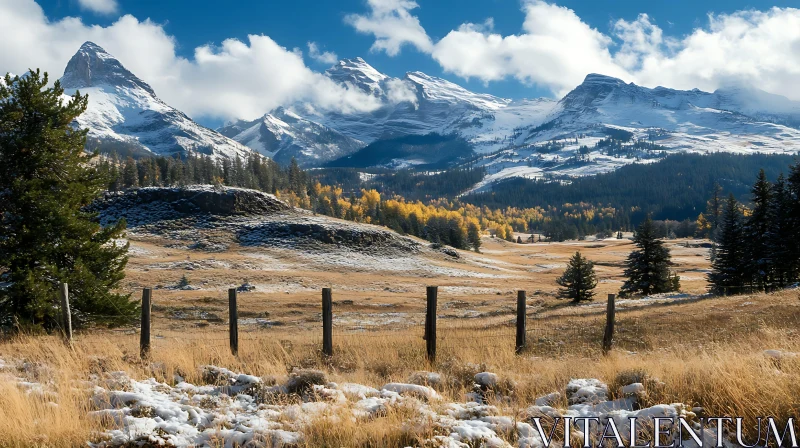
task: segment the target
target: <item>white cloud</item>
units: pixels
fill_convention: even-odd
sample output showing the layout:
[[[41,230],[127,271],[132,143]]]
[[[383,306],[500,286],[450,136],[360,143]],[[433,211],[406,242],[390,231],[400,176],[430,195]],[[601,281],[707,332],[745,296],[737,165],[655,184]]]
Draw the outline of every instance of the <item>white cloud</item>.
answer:
[[[276,107],[296,101],[311,101],[319,108],[333,109],[345,112],[373,110],[379,106],[375,98],[356,89],[349,89],[336,84],[323,75],[308,69],[299,50],[289,51],[267,36],[250,34],[246,43],[232,38],[225,41],[218,47],[208,45],[196,48],[192,59],[175,55],[175,38],[167,34],[162,26],[149,20],[141,21],[128,14],[107,27],[84,24],[78,17],[49,22],[38,4],[31,0],[0,0],[0,29],[4,30],[4,42],[0,49],[0,72],[24,73],[30,68],[40,68],[50,73],[52,80],[60,77],[69,59],[85,41],[95,42],[117,57],[124,66],[148,83],[165,102],[193,116],[206,116],[226,119],[241,118],[255,118]]]
[[[101,14],[108,15],[116,13],[118,10],[118,5],[116,0],[78,0],[79,5],[84,9],[92,11],[96,13]]]
[[[418,99],[416,95],[416,92],[409,82],[396,78],[392,78],[387,81],[387,98],[390,103],[395,104],[405,102],[409,102],[415,105],[415,108],[418,104]]]
[[[410,11],[418,7],[417,2],[410,0],[367,0],[371,11],[369,15],[350,14],[345,17],[345,21],[351,25],[359,32],[374,35],[376,39],[372,47],[372,51],[383,51],[392,56],[399,54],[401,48],[404,44],[409,44],[424,52],[430,52],[433,46],[432,42],[416,16],[412,15]]]
[[[435,43],[428,37],[418,19],[410,11],[417,7],[417,3],[399,0],[369,1],[371,12],[367,15],[348,16],[346,20],[360,32],[374,34],[376,39],[373,49],[396,55],[404,44],[408,43],[431,55],[444,70],[464,78],[475,78],[488,82],[511,78],[549,88],[557,96],[578,85],[588,73],[597,72],[652,87],[659,85],[675,88],[712,90],[730,83],[747,84],[800,101],[800,86],[796,81],[800,75],[800,10],[792,8],[772,8],[765,11],[741,11],[729,14],[709,15],[707,24],[680,38],[667,36],[651,17],[641,14],[633,21],[619,20],[613,24],[610,34],[604,34],[585,23],[573,10],[540,0],[526,0],[523,5],[524,20],[520,34],[502,35],[493,31],[491,20],[483,24],[464,23]],[[402,25],[382,27],[389,17]]]
[[[465,24],[448,34],[435,44],[431,55],[445,70],[466,78],[475,77],[487,82],[513,77],[527,83],[536,83],[547,87],[558,94],[580,83],[587,73],[596,72],[624,78],[631,78],[628,73],[615,64],[609,50],[611,39],[584,23],[572,10],[535,0],[524,5],[525,16],[522,34],[505,36],[490,32],[485,25]]]
[[[320,51],[317,43],[313,42],[308,42],[307,44],[309,52],[309,56],[316,61],[320,63],[327,64],[335,64],[338,60],[338,56],[333,52],[328,51],[322,52]]]
[[[627,53],[636,68],[636,78],[645,85],[662,85],[683,89],[696,88],[711,90],[727,84],[738,84],[751,85],[773,93],[781,94],[800,101],[800,85],[796,82],[800,74],[800,10],[792,8],[772,8],[766,11],[742,11],[731,14],[709,15],[707,27],[697,29],[682,39],[667,39],[659,45],[658,38],[648,38],[652,44],[640,44],[635,51]],[[641,19],[634,22],[618,21],[614,30],[636,29],[636,33],[653,36],[662,33],[658,27],[648,27]]]

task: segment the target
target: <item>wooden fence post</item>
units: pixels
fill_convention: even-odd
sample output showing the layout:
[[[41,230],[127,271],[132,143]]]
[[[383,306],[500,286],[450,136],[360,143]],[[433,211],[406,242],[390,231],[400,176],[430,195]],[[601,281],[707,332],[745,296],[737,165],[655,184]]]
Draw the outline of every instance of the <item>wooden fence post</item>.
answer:
[[[238,324],[237,293],[236,288],[229,288],[229,330],[230,348],[233,356],[238,356],[239,343],[238,336]]]
[[[323,329],[323,348],[322,350],[324,355],[330,357],[333,355],[332,331],[332,292],[331,288],[322,288],[322,307]]]
[[[152,292],[151,288],[144,288],[143,291],[141,313],[140,347],[140,355],[143,360],[149,358],[151,349],[151,318],[152,296]]]
[[[434,286],[427,286],[427,302],[426,311],[425,334],[427,358],[430,363],[434,363],[436,358],[436,339],[437,303],[438,287]]]
[[[61,283],[59,292],[61,301],[61,305],[63,330],[65,341],[68,345],[72,343],[72,336],[73,338],[71,319],[71,314],[69,302],[69,291],[67,283]]]
[[[520,289],[517,296],[517,311],[516,334],[516,340],[515,351],[518,355],[522,352],[526,344],[526,320],[527,316],[526,311],[526,292]]]
[[[615,294],[608,294],[607,311],[607,317],[605,331],[603,339],[603,355],[607,354],[612,349],[615,320]]]

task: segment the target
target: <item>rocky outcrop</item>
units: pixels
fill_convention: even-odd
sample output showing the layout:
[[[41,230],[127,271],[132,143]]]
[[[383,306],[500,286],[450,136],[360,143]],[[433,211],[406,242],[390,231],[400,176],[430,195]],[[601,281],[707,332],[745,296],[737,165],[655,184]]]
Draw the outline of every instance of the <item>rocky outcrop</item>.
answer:
[[[419,242],[378,226],[338,220],[323,216],[315,216],[305,210],[295,209],[271,194],[249,189],[205,186],[191,186],[182,188],[144,188],[119,192],[108,192],[89,207],[89,211],[97,212],[102,225],[112,224],[124,217],[130,231],[142,235],[151,235],[167,238],[189,248],[211,251],[224,251],[233,243],[249,246],[259,246],[316,252],[344,250],[379,256],[402,256],[419,252],[422,246]]]
[[[305,216],[300,215],[290,218],[268,218],[260,222],[243,226],[237,236],[240,243],[244,245],[259,245],[316,251],[321,250],[344,248],[362,253],[371,253],[375,255],[399,255],[418,252],[422,246],[418,242],[377,226],[338,221],[319,216]]]
[[[193,186],[182,188],[144,188],[119,192],[108,192],[89,208],[100,213],[101,223],[106,224],[125,218],[130,228],[159,221],[180,219],[185,217],[201,215],[220,216],[234,216],[265,215],[292,210],[290,206],[272,195],[254,190],[226,187]]]

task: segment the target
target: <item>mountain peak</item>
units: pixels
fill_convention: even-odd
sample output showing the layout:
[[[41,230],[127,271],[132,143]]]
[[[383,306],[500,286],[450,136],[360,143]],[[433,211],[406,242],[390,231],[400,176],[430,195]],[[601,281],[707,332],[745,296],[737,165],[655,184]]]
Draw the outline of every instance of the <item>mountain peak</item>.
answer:
[[[617,85],[626,84],[621,79],[613,77],[606,75],[594,73],[589,73],[585,78],[582,84],[596,84]]]
[[[348,83],[356,86],[369,93],[376,93],[381,91],[380,83],[390,77],[377,70],[360,57],[350,59],[342,59],[335,65],[326,71],[327,76],[338,83]]]
[[[151,87],[128,70],[114,57],[97,44],[87,41],[79,49],[69,62],[61,79],[62,86],[67,89],[77,89],[105,85],[119,87],[123,86],[143,89],[152,95],[156,95]]]
[[[94,53],[101,54],[108,54],[103,48],[91,41],[86,41],[79,49],[80,52]]]

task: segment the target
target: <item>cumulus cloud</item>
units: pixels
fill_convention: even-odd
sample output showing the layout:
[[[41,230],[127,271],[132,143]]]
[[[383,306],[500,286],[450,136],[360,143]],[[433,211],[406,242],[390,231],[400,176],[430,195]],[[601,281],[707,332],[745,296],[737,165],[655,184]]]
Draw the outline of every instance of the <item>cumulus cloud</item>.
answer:
[[[338,56],[333,52],[327,51],[321,52],[317,43],[313,42],[308,42],[307,44],[309,52],[309,56],[314,60],[320,63],[327,64],[335,64],[338,60]]]
[[[414,87],[407,81],[395,78],[392,78],[387,81],[387,98],[390,103],[395,104],[406,102],[412,103],[416,107],[418,104],[418,99]]]
[[[118,10],[118,5],[116,0],[77,0],[81,8],[100,14],[110,15],[116,13]]]
[[[374,50],[382,50],[391,55],[399,54],[402,45],[407,43],[430,55],[446,71],[467,79],[475,78],[488,82],[511,78],[549,88],[557,96],[576,86],[589,72],[601,73],[651,87],[661,85],[674,88],[712,90],[730,83],[750,85],[800,101],[800,89],[796,81],[800,75],[800,9],[774,7],[765,11],[750,10],[708,16],[708,23],[679,38],[666,35],[651,17],[643,13],[633,20],[619,20],[612,24],[610,34],[603,33],[584,22],[573,10],[540,0],[526,0],[522,7],[524,21],[519,34],[502,35],[493,31],[491,21],[481,24],[465,23],[435,42],[428,37],[418,19],[411,12],[418,4],[399,0],[374,0],[369,2],[369,15],[350,16],[345,20],[359,31],[375,35]],[[380,27],[383,17],[402,18],[402,26],[384,29]]]
[[[124,66],[148,83],[165,102],[193,116],[206,116],[226,119],[241,118],[255,118],[276,107],[296,101],[311,101],[319,108],[346,112],[372,110],[380,106],[375,98],[360,91],[338,85],[323,75],[308,68],[300,51],[286,49],[267,36],[250,35],[246,42],[230,38],[218,46],[208,45],[196,48],[192,58],[184,58],[175,54],[176,41],[160,24],[126,15],[107,27],[84,24],[80,18],[67,18],[57,21],[48,21],[40,6],[32,0],[0,1],[0,29],[6,30],[4,43],[0,48],[0,72],[24,73],[30,68],[41,68],[51,73],[51,80],[60,77],[69,59],[85,41],[95,42],[117,57]]]
[[[486,82],[512,77],[524,82],[543,85],[558,93],[579,84],[587,73],[596,72],[629,79],[629,74],[615,63],[609,50],[611,39],[583,22],[572,10],[540,1],[524,4],[525,18],[522,34],[505,36],[490,31],[486,25],[465,24],[450,32],[435,45],[430,55],[446,70],[465,78],[475,77]]]
[[[368,0],[370,11],[369,15],[350,14],[345,17],[345,21],[361,33],[374,35],[376,39],[372,47],[372,51],[384,51],[391,56],[396,56],[404,45],[409,44],[424,52],[430,52],[434,45],[416,16],[412,15],[410,11],[418,7],[417,2],[410,0]]]
[[[660,43],[661,29],[640,19],[634,22],[618,21],[614,30],[634,30],[634,34],[643,36],[643,43],[631,47],[626,56],[636,69],[636,78],[645,85],[663,85],[680,89],[696,88],[711,90],[729,84],[751,85],[773,93],[781,94],[800,101],[800,90],[797,80],[800,75],[800,10],[792,8],[772,8],[766,11],[742,11],[730,14],[708,15],[708,26],[697,29],[681,39],[666,39]],[[637,40],[628,38],[625,43]]]

